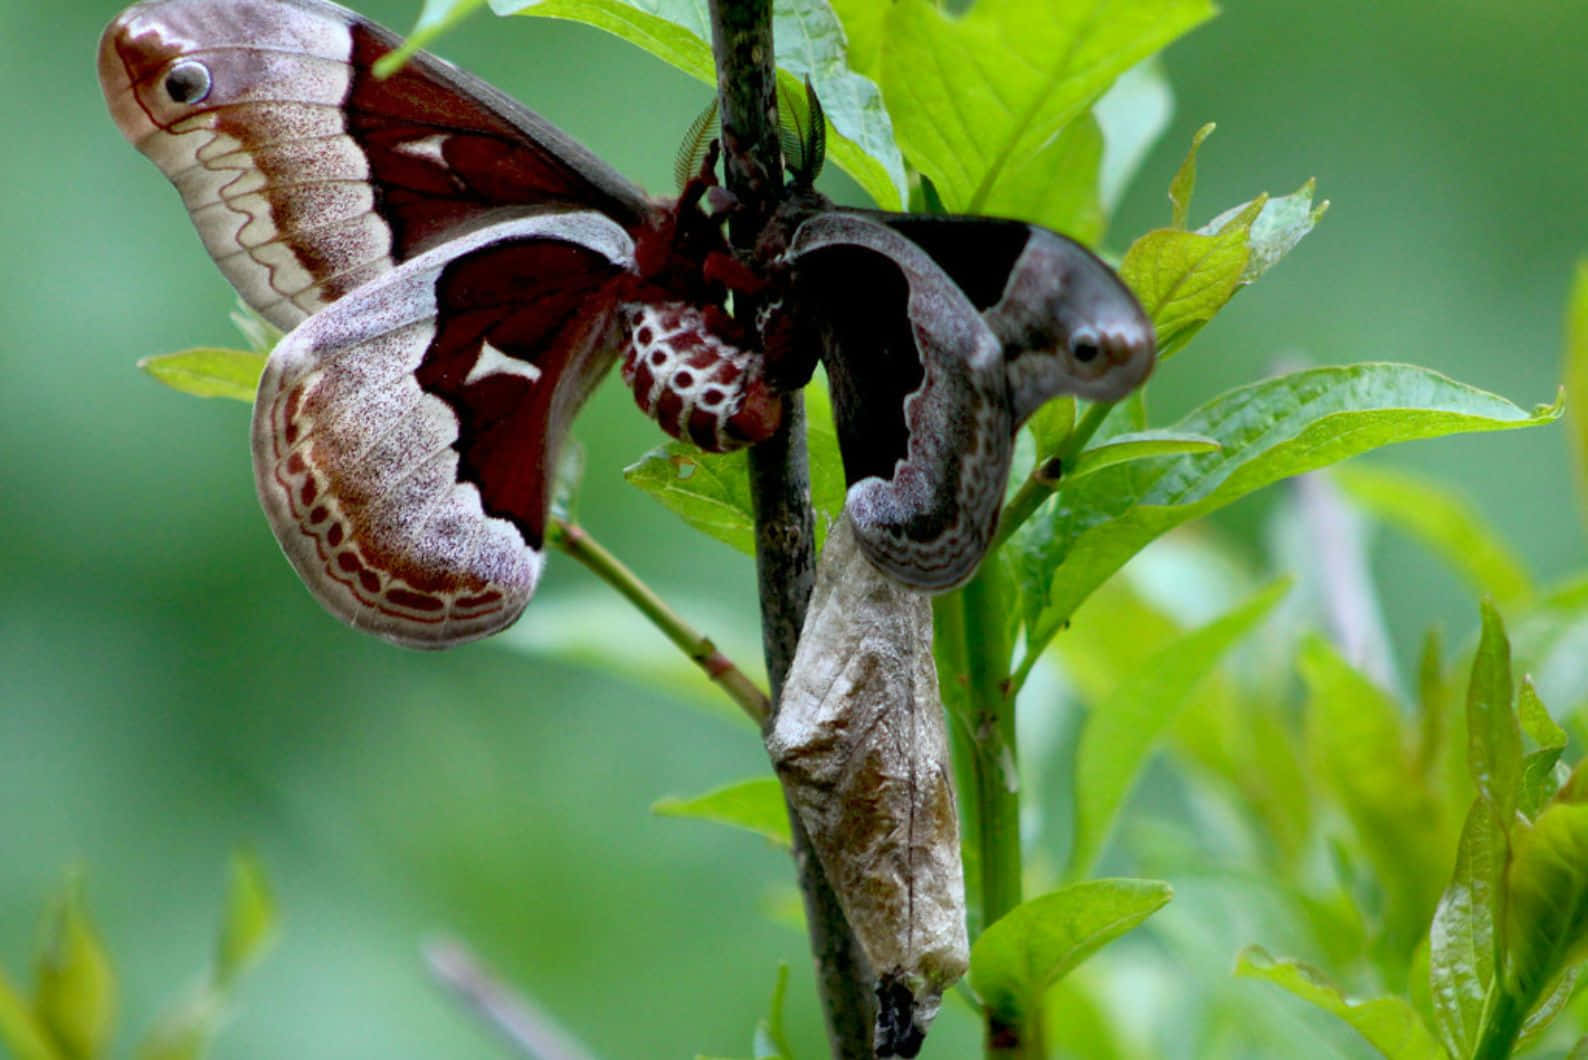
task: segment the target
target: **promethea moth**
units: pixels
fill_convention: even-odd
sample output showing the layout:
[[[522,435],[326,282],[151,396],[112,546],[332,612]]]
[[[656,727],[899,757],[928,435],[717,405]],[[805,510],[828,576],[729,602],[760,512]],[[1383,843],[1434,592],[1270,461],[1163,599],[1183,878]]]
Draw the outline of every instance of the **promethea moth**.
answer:
[[[400,644],[435,648],[484,636],[511,624],[527,603],[541,571],[557,449],[584,398],[617,360],[640,406],[673,435],[719,452],[758,442],[776,430],[781,407],[766,365],[780,386],[802,384],[819,356],[830,376],[857,538],[870,561],[908,585],[938,591],[968,579],[991,541],[1008,473],[1014,430],[1046,399],[1063,392],[1114,400],[1142,381],[1153,365],[1153,331],[1133,298],[1105,265],[1062,236],[1016,222],[843,211],[799,187],[761,241],[768,258],[747,272],[773,306],[754,337],[729,320],[722,277],[747,273],[730,258],[718,220],[699,208],[704,178],[675,201],[654,200],[536,115],[481,81],[423,52],[390,79],[376,79],[372,65],[397,45],[397,36],[326,0],[153,0],[130,7],[107,28],[99,49],[100,80],[117,126],[176,184],[208,250],[249,306],[290,332],[270,356],[254,413],[255,482],[274,533],[307,586],[334,615]],[[813,154],[796,167],[803,185],[819,165],[819,114]]]
[[[410,646],[444,646],[492,633],[517,619],[540,575],[558,448],[579,405],[620,355],[639,404],[672,433],[710,449],[727,450],[765,438],[777,427],[781,407],[721,309],[726,290],[707,276],[706,261],[726,251],[720,226],[697,207],[698,187],[676,202],[656,202],[574,142],[501,92],[423,53],[386,81],[373,76],[372,65],[400,43],[396,35],[324,0],[153,0],[130,7],[106,29],[98,51],[101,83],[116,124],[175,183],[210,253],[250,307],[290,332],[269,359],[256,404],[252,437],[258,493],[282,548],[316,598],[351,624]]]

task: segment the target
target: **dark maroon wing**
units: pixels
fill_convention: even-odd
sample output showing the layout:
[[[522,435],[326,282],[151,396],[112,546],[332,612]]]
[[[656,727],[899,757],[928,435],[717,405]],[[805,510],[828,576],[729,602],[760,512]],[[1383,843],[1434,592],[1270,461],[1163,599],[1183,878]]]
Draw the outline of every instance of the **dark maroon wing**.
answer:
[[[99,77],[113,116],[124,135],[159,166],[178,188],[210,253],[246,302],[285,329],[415,255],[515,211],[552,205],[600,211],[631,231],[652,215],[642,191],[549,124],[493,87],[423,52],[388,80],[374,78],[372,64],[399,44],[397,36],[340,7],[320,0],[157,0],[129,8],[107,28],[100,44]]]
[[[820,212],[798,226],[785,256],[792,270],[787,325],[794,330],[791,349],[819,350],[832,388],[833,408],[849,488],[847,503],[862,549],[879,568],[907,584],[936,592],[970,578],[993,538],[1011,464],[1013,431],[1044,402],[1065,392],[1097,400],[1117,400],[1143,381],[1154,363],[1153,327],[1122,281],[1090,252],[1058,234],[1021,222],[837,210]]]
[[[632,264],[633,243],[621,227],[601,213],[554,211],[484,227],[418,256],[318,313],[289,334],[271,354],[256,401],[253,432],[256,485],[272,530],[308,588],[331,612],[353,625],[411,647],[441,647],[493,633],[515,620],[532,594],[541,569],[558,449],[579,406],[617,357],[621,292]]]

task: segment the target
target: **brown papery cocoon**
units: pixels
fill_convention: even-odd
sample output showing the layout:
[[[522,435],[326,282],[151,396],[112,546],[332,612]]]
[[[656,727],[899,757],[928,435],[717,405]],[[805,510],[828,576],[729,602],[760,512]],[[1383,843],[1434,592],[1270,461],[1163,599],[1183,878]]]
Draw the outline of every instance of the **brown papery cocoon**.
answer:
[[[943,710],[932,652],[932,613],[929,598],[889,579],[863,558],[846,514],[828,537],[797,652],[767,744],[788,795],[878,979],[877,1055],[915,1056],[945,990],[964,974],[969,960],[957,811]]]

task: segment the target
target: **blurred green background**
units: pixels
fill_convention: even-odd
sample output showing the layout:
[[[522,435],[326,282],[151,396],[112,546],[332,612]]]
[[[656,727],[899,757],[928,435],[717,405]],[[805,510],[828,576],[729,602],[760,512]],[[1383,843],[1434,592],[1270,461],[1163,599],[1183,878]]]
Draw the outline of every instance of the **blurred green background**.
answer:
[[[717,709],[709,690],[691,696],[530,651],[603,596],[587,574],[554,556],[539,599],[514,635],[440,655],[408,653],[341,628],[308,597],[279,555],[253,499],[243,405],[183,397],[142,377],[136,359],[201,343],[236,344],[230,296],[162,176],[122,142],[105,113],[94,75],[94,47],[115,0],[0,1],[4,274],[0,468],[0,964],[20,976],[31,956],[38,912],[68,864],[86,867],[91,906],[123,973],[126,1043],[206,960],[230,847],[252,843],[274,878],[286,915],[283,945],[244,986],[241,1012],[216,1053],[233,1059],[494,1056],[496,1044],[428,984],[416,944],[438,929],[459,933],[606,1057],[743,1054],[781,959],[792,962],[793,1022],[802,1056],[820,1054],[803,936],[781,916],[792,897],[787,859],[759,841],[705,825],[650,817],[655,798],[697,792],[765,768],[756,734]],[[1160,420],[1269,370],[1277,359],[1418,361],[1526,404],[1555,398],[1565,292],[1573,261],[1588,249],[1588,7],[1579,0],[1397,0],[1340,6],[1289,0],[1231,0],[1224,15],[1167,53],[1177,115],[1112,224],[1111,248],[1169,217],[1163,190],[1195,127],[1212,119],[1220,129],[1204,149],[1194,223],[1260,191],[1289,192],[1311,175],[1334,206],[1319,230],[1154,380],[1152,402]],[[667,191],[674,147],[708,91],[642,53],[583,26],[480,16],[444,40],[440,50],[538,109],[648,188]],[[659,437],[611,380],[578,424],[588,463],[581,519],[685,612],[746,657],[756,653],[749,561],[694,536],[621,480],[620,471]],[[1547,580],[1583,564],[1582,529],[1568,485],[1564,431],[1558,428],[1422,444],[1383,456],[1462,487]],[[1458,582],[1412,546],[1386,536],[1374,557],[1402,657],[1430,622],[1465,635],[1476,607]],[[1226,958],[1192,968],[1174,948],[1174,917],[1206,917],[1218,897],[1190,889],[1166,911],[1155,960],[1143,960],[1142,991],[1158,997],[1173,978],[1224,977],[1245,935],[1231,928]],[[1154,1053],[1192,1056],[1207,1046],[1194,1012],[1141,1004]],[[976,1026],[951,999],[926,1055],[970,1056]],[[1219,523],[1237,549],[1260,556],[1266,497]],[[395,27],[412,23],[413,0],[368,0],[358,6]],[[1242,995],[1290,1020],[1291,1004],[1258,985],[1240,984]],[[1349,1040],[1318,1040],[1317,1056],[1351,1052]],[[644,630],[631,643],[648,656],[661,640]]]

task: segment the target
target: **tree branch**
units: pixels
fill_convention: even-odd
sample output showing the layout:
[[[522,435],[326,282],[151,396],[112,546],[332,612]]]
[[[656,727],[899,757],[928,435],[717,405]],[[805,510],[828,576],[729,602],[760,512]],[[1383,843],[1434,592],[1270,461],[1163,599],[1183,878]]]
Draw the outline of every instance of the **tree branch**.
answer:
[[[722,120],[725,184],[738,203],[729,226],[731,242],[740,251],[751,251],[780,200],[782,189],[770,0],[710,0]],[[757,566],[765,654],[775,707],[794,655],[814,580],[814,545],[803,402],[796,392],[785,396],[782,426],[776,435],[749,451],[749,473],[756,520]],[[789,807],[794,859],[805,903],[807,923],[832,1054],[845,1060],[868,1060],[875,1055],[871,1043],[876,1007],[871,991],[874,978],[793,807]],[[734,307],[739,320],[754,320],[755,300],[739,296]]]

